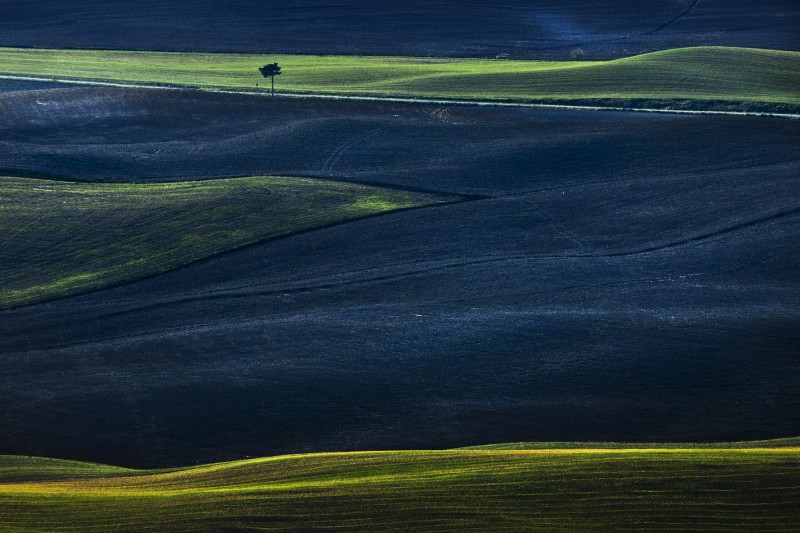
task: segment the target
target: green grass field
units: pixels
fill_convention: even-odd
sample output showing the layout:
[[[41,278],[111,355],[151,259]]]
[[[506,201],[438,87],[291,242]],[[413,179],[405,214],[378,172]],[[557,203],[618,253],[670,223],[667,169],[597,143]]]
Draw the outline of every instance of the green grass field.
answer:
[[[610,61],[554,62],[505,60],[390,57],[220,54],[0,48],[0,74],[152,84],[163,84],[222,89],[254,89],[257,82],[264,89],[270,81],[261,78],[257,68],[266,62],[279,61],[285,73],[276,80],[279,91],[303,93],[537,102],[679,108],[791,111],[800,107],[800,52],[721,47],[698,47],[669,50]]]
[[[663,449],[453,450],[312,454],[264,458],[161,471],[143,471],[49,459],[0,456],[0,521],[5,531],[221,531],[318,530],[370,531],[582,531],[640,530],[655,531],[797,531],[800,526],[800,448],[685,448]]]
[[[81,183],[0,176],[0,309],[112,285],[169,270],[222,252],[267,239],[388,211],[453,201],[457,198],[323,180],[281,177],[256,177],[165,183],[130,184],[112,183]]]

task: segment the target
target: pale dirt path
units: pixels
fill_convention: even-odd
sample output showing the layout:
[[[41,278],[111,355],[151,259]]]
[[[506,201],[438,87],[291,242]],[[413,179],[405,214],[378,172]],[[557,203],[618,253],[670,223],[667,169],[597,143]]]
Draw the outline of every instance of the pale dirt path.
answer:
[[[800,119],[800,114],[738,111],[717,111],[656,109],[627,107],[571,105],[473,100],[367,96],[347,95],[336,95],[322,93],[276,92],[275,95],[281,97],[385,102],[486,107],[534,108],[541,109],[567,110],[612,111],[648,113],[706,115],[747,116],[774,117]],[[259,91],[241,90],[211,89],[195,87],[175,87],[171,86],[85,80],[7,75],[0,75],[0,79],[68,84],[91,86],[172,90],[196,90],[226,94],[242,94],[269,97],[269,93]]]

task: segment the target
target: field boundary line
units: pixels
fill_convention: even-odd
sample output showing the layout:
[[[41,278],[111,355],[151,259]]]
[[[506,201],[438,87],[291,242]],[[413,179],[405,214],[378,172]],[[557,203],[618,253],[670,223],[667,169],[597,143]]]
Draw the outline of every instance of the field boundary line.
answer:
[[[751,111],[700,110],[625,107],[619,106],[602,106],[482,100],[401,97],[379,96],[339,95],[325,93],[276,91],[276,97],[399,103],[407,103],[427,105],[443,105],[473,107],[492,107],[587,111],[606,111],[669,114],[741,116],[800,119],[800,113],[779,113]],[[23,81],[44,82],[75,85],[126,88],[153,89],[179,91],[200,91],[214,93],[272,97],[269,93],[247,90],[233,90],[221,88],[210,88],[186,86],[172,86],[61,78],[22,76],[0,74],[0,79]]]

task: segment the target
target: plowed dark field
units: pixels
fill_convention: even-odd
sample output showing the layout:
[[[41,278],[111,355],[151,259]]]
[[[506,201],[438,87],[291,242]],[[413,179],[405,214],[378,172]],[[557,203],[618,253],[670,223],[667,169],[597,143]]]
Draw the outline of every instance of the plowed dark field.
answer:
[[[27,1],[1,0],[0,44],[7,46],[144,49],[151,50],[232,51],[274,53],[349,54],[538,58],[568,59],[573,48],[581,47],[589,58],[603,59],[684,46],[725,45],[792,50],[800,50],[800,4],[792,0],[635,0],[623,2],[616,0],[515,0],[459,2],[441,1],[311,1],[273,0],[268,2],[199,0],[156,1],[100,0],[43,0]]]
[[[468,196],[465,202],[388,214],[271,241],[121,287],[0,312],[0,452],[78,458],[132,466],[159,466],[297,451],[448,447],[508,441],[577,440],[730,440],[800,434],[800,281],[798,277],[800,208],[800,122],[786,119],[469,108],[279,99],[184,92],[72,88],[0,93],[0,168],[3,174],[104,181],[172,180],[254,175],[311,176]]]

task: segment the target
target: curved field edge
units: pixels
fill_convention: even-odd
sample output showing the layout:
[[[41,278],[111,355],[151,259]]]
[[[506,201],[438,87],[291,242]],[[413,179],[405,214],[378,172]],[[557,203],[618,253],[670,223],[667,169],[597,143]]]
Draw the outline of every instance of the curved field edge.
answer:
[[[161,183],[86,183],[0,176],[0,251],[0,308],[7,308],[103,288],[154,275],[254,243],[392,211],[458,201],[456,197],[335,181],[304,178],[258,176],[252,177]]]
[[[129,471],[98,465],[12,456],[0,456],[0,522],[11,530],[142,531],[282,530],[286,529],[414,531],[487,530],[498,531],[560,530],[587,531],[630,530],[793,531],[800,525],[800,447],[683,449],[466,450],[363,452],[292,455],[157,471]]]
[[[763,448],[800,448],[800,437],[791,437],[774,439],[749,441],[729,442],[694,443],[636,443],[628,442],[624,443],[616,442],[518,442],[481,445],[457,448],[461,450],[546,450],[569,449],[735,449],[750,448],[754,449]]]
[[[58,79],[100,81],[164,86],[251,91],[269,85],[256,70],[266,61],[279,61],[284,73],[275,81],[280,93],[436,99],[457,99],[476,102],[509,102],[689,110],[722,110],[790,113],[800,109],[800,52],[726,47],[695,47],[669,50],[609,61],[537,61],[359,56],[329,56],[116,51],[0,48],[0,72],[7,75],[50,77]]]

